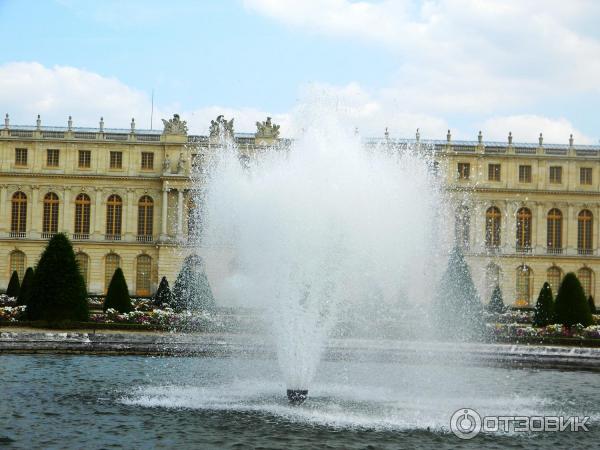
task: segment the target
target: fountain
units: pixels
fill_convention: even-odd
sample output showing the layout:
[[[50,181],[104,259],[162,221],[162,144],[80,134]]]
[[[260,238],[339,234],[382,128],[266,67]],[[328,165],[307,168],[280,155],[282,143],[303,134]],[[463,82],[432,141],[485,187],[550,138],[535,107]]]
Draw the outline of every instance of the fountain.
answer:
[[[417,312],[422,312],[429,301],[430,292],[420,292],[435,276],[436,265],[432,262],[436,251],[444,250],[443,235],[435,232],[441,196],[432,168],[431,152],[427,147],[416,144],[390,146],[388,140],[366,147],[352,127],[343,127],[332,109],[311,105],[296,116],[296,129],[303,130],[295,141],[240,158],[240,150],[231,142],[230,133],[222,132],[220,146],[210,157],[208,177],[201,182],[207,186],[203,246],[229,250],[234,256],[236,271],[230,276],[233,303],[263,310],[265,322],[269,324],[269,338],[276,348],[280,369],[287,386],[287,396],[291,404],[300,404],[306,399],[329,335],[340,332],[341,322],[352,329],[370,330],[378,318],[387,318],[410,300]]]

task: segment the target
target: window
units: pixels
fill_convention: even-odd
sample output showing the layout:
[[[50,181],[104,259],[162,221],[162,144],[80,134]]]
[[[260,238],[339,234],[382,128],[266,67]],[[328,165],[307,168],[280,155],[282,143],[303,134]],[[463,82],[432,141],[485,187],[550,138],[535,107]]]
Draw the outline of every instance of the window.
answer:
[[[562,183],[562,167],[560,166],[551,166],[549,169],[549,182],[553,184],[558,184]]]
[[[112,278],[116,269],[120,267],[120,256],[114,253],[109,253],[105,258],[105,292],[107,292]]]
[[[194,238],[198,236],[200,229],[200,225],[199,210],[192,194],[189,198],[188,203],[188,220],[187,225],[188,237]]]
[[[75,222],[74,231],[75,235],[74,238],[79,239],[86,239],[89,237],[90,227],[90,214],[91,202],[90,198],[87,194],[81,193],[76,197],[75,204]]]
[[[491,248],[496,248],[500,246],[500,235],[501,217],[500,210],[496,207],[490,207],[486,212],[486,233],[485,237],[486,241],[486,247]]]
[[[112,169],[121,169],[122,167],[122,152],[118,151],[110,151],[110,163],[109,167]]]
[[[456,244],[466,251],[469,248],[470,234],[470,216],[468,207],[463,206],[457,209],[455,220],[455,236]]]
[[[585,185],[591,185],[592,183],[592,168],[587,167],[584,167],[580,168],[580,184]]]
[[[468,180],[470,176],[470,163],[458,163],[458,178],[462,180]]]
[[[531,165],[519,165],[519,182],[522,183],[531,183],[532,179],[532,169]]]
[[[46,163],[47,167],[58,167],[59,165],[59,150],[57,149],[47,149],[47,159]]]
[[[43,201],[44,205],[43,210],[43,214],[42,237],[47,238],[57,233],[58,229],[59,197],[54,193],[51,192],[46,194]]]
[[[577,276],[583,288],[586,297],[593,296],[594,292],[593,285],[593,274],[592,270],[586,267],[583,267],[577,271]]]
[[[141,168],[146,170],[150,170],[154,168],[154,153],[150,152],[142,152],[141,157]]]
[[[25,271],[25,254],[19,250],[15,250],[10,253],[9,263],[10,265],[10,274],[16,271],[19,277],[19,279],[22,283],[24,277]]]
[[[79,150],[78,155],[78,167],[81,168],[90,168],[91,166],[91,151],[89,150]]]
[[[82,252],[78,252],[75,256],[75,259],[78,265],[81,274],[82,274],[86,287],[88,286],[88,279],[89,263],[89,259],[88,255]]]
[[[499,164],[489,164],[488,167],[488,180],[491,181],[501,181],[501,165]]]
[[[532,270],[527,266],[523,265],[517,268],[516,279],[516,292],[517,296],[516,300],[515,305],[520,307],[529,306],[531,301],[532,285]]]
[[[144,240],[144,238],[151,238],[153,233],[153,200],[150,196],[144,195],[146,196],[141,197],[138,203],[138,226],[137,230],[138,240]]]
[[[516,236],[517,250],[525,251],[531,249],[531,237],[532,215],[531,211],[527,208],[520,208],[517,212]]]
[[[556,296],[562,280],[562,270],[556,266],[551,266],[547,271],[547,280],[552,290],[553,295]]]
[[[28,162],[27,160],[28,154],[28,150],[25,148],[19,148],[15,149],[15,165],[18,166],[27,166]]]
[[[582,255],[591,255],[593,250],[592,247],[592,241],[593,219],[592,213],[588,210],[582,210],[578,216],[578,238],[577,242],[578,248],[578,253]]]
[[[24,237],[26,230],[27,202],[27,196],[22,192],[17,192],[12,195],[11,210],[11,235],[13,236]]]
[[[122,202],[121,198],[117,195],[113,194],[108,198],[107,203],[106,233],[106,239],[113,240],[120,240],[121,232],[122,210]]]
[[[149,296],[151,292],[151,271],[152,261],[150,256],[141,254],[137,257],[136,282],[136,295],[143,296]]]
[[[562,213],[559,209],[553,208],[548,212],[547,219],[547,245],[548,253],[553,253],[555,254],[562,253],[562,219],[563,221]]]

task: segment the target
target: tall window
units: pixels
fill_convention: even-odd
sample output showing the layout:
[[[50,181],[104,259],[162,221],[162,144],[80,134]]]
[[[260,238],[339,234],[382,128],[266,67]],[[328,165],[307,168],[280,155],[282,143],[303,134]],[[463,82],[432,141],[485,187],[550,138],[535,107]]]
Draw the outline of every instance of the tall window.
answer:
[[[15,236],[24,235],[26,231],[27,200],[27,196],[22,192],[19,191],[13,194],[11,204],[11,235]]]
[[[489,248],[496,248],[500,246],[501,217],[500,210],[496,207],[490,207],[486,212],[486,236],[485,234],[486,246]]]
[[[122,167],[122,152],[118,151],[110,151],[109,167],[112,169],[121,169]]]
[[[114,253],[108,253],[105,258],[105,292],[107,291],[111,280],[113,276],[115,271],[120,265],[120,256]]]
[[[528,266],[522,265],[517,268],[516,279],[516,292],[517,296],[516,301],[516,306],[529,306],[531,301],[532,285],[532,270]]]
[[[593,217],[591,212],[588,210],[582,210],[578,216],[578,253],[583,255],[587,255],[592,254],[593,250],[592,243]]]
[[[154,153],[152,152],[142,152],[141,155],[141,169],[150,170],[154,168]]]
[[[532,179],[532,169],[531,165],[519,165],[519,182],[522,183],[531,183]]]
[[[45,195],[44,199],[42,232],[44,237],[49,237],[52,235],[57,233],[58,229],[59,198],[55,193],[51,192]]]
[[[488,167],[488,180],[491,181],[501,181],[501,165],[499,164],[489,164]]]
[[[10,262],[9,260],[10,268],[10,275],[16,270],[20,281],[22,281],[24,276],[25,270],[25,254],[19,250],[15,250],[10,253]]]
[[[580,184],[585,185],[591,185],[592,183],[592,168],[588,167],[584,167],[580,168]]]
[[[28,150],[25,148],[19,148],[15,149],[15,164],[16,166],[20,166],[22,167],[27,166],[28,160]]]
[[[470,219],[469,208],[465,206],[461,206],[456,212],[455,221],[455,236],[456,244],[465,250],[469,248],[470,234]]]
[[[59,150],[57,149],[47,149],[47,159],[46,163],[47,167],[58,167],[59,165]]]
[[[83,277],[87,288],[88,285],[89,260],[90,259],[88,255],[82,252],[78,252],[75,256],[76,261],[78,265],[80,272]]]
[[[106,239],[120,239],[121,233],[122,211],[122,199],[118,195],[114,194],[108,197],[107,204],[106,231]]]
[[[524,250],[531,248],[531,237],[532,215],[531,211],[527,208],[520,208],[517,212],[516,237],[517,249]]]
[[[138,239],[141,238],[147,237],[151,238],[153,233],[153,199],[149,196],[146,195],[141,197],[138,203],[138,224],[137,231]]]
[[[577,271],[577,276],[583,288],[586,298],[594,294],[593,283],[593,274],[592,270],[586,267],[583,267]]]
[[[91,166],[91,151],[89,150],[79,150],[78,153],[78,167],[81,168],[90,168]]]
[[[87,194],[81,193],[76,197],[75,204],[75,220],[74,233],[77,235],[76,238],[80,239],[88,237],[90,232],[90,216],[91,202],[90,198]]]
[[[547,280],[552,290],[553,295],[556,296],[562,280],[562,271],[559,267],[555,266],[551,266],[547,271]]]
[[[470,163],[458,163],[458,178],[462,180],[468,180],[470,177]]]
[[[553,208],[548,212],[547,219],[547,245],[548,253],[553,253],[557,254],[562,252],[562,222],[563,218],[562,213],[559,209]]]
[[[549,182],[554,184],[558,184],[562,183],[562,167],[560,166],[551,166],[549,169]]]
[[[150,256],[141,254],[137,257],[136,280],[136,295],[145,296],[150,295],[151,291],[151,271],[152,261]]]

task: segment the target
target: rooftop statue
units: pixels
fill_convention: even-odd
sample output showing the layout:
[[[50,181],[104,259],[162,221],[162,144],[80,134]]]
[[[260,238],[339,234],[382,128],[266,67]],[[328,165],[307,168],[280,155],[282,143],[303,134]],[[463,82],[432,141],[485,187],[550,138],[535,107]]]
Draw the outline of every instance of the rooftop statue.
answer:
[[[279,133],[280,125],[273,124],[271,117],[267,117],[267,120],[263,122],[256,122],[257,130],[255,136],[258,138],[269,138],[276,139],[279,137]]]
[[[234,130],[233,125],[234,119],[227,121],[223,115],[219,115],[215,120],[211,120],[211,124],[209,129],[209,133],[211,138],[215,138],[219,137],[222,133],[227,136],[233,138],[234,134]]]
[[[186,135],[188,130],[186,121],[180,120],[179,114],[174,114],[172,119],[168,120],[162,119],[164,126],[163,134]]]

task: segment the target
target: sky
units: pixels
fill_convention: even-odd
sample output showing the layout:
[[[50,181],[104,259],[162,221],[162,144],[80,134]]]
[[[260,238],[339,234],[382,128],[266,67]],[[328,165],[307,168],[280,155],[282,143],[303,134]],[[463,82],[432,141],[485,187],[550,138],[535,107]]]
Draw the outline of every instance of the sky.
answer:
[[[33,124],[38,113],[46,125],[65,125],[70,114],[76,126],[97,126],[101,115],[107,127],[126,129],[134,116],[139,129],[151,127],[152,95],[154,91],[153,128],[162,128],[160,120],[178,112],[188,123],[191,133],[206,133],[210,120],[221,114],[235,118],[236,131],[255,132],[255,122],[270,116],[281,126],[283,136],[295,135],[294,117],[304,103],[321,99],[334,103],[343,123],[369,136],[382,136],[386,127],[392,137],[413,137],[418,127],[423,138],[444,139],[449,128],[454,139],[474,140],[481,129],[485,140],[505,141],[509,131],[520,142],[535,142],[542,131],[546,142],[566,143],[572,132],[577,144],[599,144],[600,133],[600,2],[593,0],[494,0],[364,1],[336,0],[206,0],[202,1],[104,0],[0,0],[0,113],[9,113],[13,124]]]

